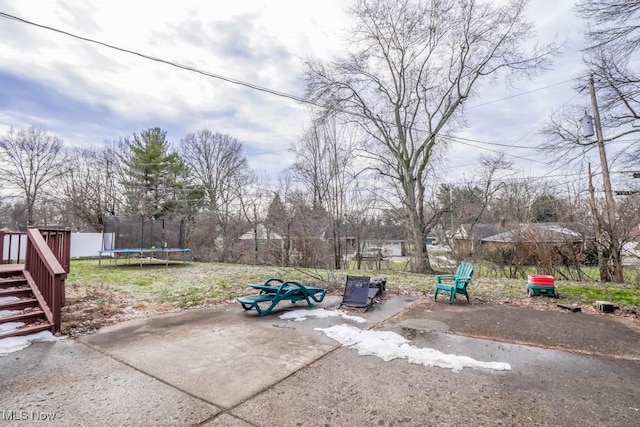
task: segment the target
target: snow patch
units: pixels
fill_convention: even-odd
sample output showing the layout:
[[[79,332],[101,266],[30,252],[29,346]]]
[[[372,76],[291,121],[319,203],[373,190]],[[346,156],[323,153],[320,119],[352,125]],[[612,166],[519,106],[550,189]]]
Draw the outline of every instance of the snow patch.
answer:
[[[0,324],[0,333],[8,332],[24,326],[25,326],[25,322],[7,322],[9,323],[4,323]]]
[[[314,309],[312,310],[297,310],[291,311],[283,314],[278,318],[285,320],[303,321],[310,317],[321,318],[337,317],[341,317],[345,320],[349,320],[358,323],[366,323],[366,319],[362,318],[363,317],[349,315],[341,311],[337,310],[335,311],[323,309]]]
[[[43,331],[25,336],[12,337],[0,339],[0,356],[6,356],[6,355],[23,349],[29,346],[33,342],[44,342],[57,341],[58,339],[49,331]]]
[[[0,304],[15,302],[20,300],[21,299],[15,296],[7,296],[5,297],[0,297]]]
[[[408,340],[396,333],[389,331],[379,331],[361,330],[355,327],[344,324],[325,328],[314,328],[345,346],[356,349],[359,355],[372,355],[387,361],[395,359],[405,359],[411,363],[434,367],[450,369],[454,372],[459,372],[466,368],[482,368],[500,371],[511,370],[511,366],[507,363],[499,362],[487,362],[479,361],[467,356],[443,353],[437,350],[429,348],[420,348],[410,345]]]
[[[15,310],[0,310],[0,318],[6,317],[19,314],[21,313],[21,311]]]

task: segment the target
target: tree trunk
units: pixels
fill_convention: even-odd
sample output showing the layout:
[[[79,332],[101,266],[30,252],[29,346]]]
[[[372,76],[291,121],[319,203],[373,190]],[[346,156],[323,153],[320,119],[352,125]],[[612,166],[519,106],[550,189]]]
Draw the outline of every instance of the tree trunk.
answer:
[[[426,234],[424,231],[426,228],[424,222],[415,211],[410,213],[410,227],[412,235],[413,246],[412,267],[412,272],[419,273],[433,274],[433,270],[430,263],[426,246]]]
[[[286,232],[283,238],[284,240],[283,245],[284,249],[283,260],[283,266],[287,267],[290,266],[291,243],[291,223],[286,221],[285,227],[283,227]]]
[[[608,264],[607,260],[604,256],[603,250],[601,246],[601,242],[599,242],[597,250],[598,260],[599,276],[601,282],[610,282]]]
[[[612,241],[610,247],[610,253],[609,255],[611,263],[610,268],[611,268],[610,275],[611,280],[617,283],[624,283],[623,267],[622,263],[621,250],[620,244],[616,241]]]
[[[356,269],[360,271],[362,263],[362,259],[361,244],[360,238],[358,235],[356,242],[356,257],[355,255],[356,263]]]
[[[341,245],[339,229],[339,223],[334,219],[332,228],[333,240],[334,261],[335,269],[340,270],[342,266],[341,251]]]
[[[27,226],[31,226],[34,225],[34,219],[35,201],[35,197],[30,197],[32,196],[28,195],[26,200],[27,210]]]

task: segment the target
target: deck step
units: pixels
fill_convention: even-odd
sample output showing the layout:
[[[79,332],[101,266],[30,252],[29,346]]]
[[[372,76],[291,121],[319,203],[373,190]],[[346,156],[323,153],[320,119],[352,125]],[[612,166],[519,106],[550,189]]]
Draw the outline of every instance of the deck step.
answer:
[[[27,296],[33,292],[29,286],[24,286],[26,287],[19,287],[4,289],[0,289],[0,298],[10,296],[18,296],[16,297],[24,296],[22,297]]]
[[[23,336],[28,335],[47,330],[51,330],[51,326],[48,322],[44,322],[36,325],[31,325],[9,331],[8,332],[0,333],[0,339],[19,336]]]
[[[41,309],[37,308],[39,309],[24,313],[8,316],[0,318],[0,323],[19,322],[25,322],[34,321],[40,319],[46,319],[45,313]]]
[[[21,274],[21,273],[24,269],[24,264],[0,264],[0,277],[6,277],[8,276]]]
[[[0,310],[18,310],[27,308],[32,307],[39,307],[37,299],[33,298],[24,298],[19,300],[5,303],[0,303]]]
[[[27,280],[22,276],[20,277],[16,277],[6,278],[7,279],[0,278],[0,289],[5,289],[10,287],[14,287],[27,285]]]

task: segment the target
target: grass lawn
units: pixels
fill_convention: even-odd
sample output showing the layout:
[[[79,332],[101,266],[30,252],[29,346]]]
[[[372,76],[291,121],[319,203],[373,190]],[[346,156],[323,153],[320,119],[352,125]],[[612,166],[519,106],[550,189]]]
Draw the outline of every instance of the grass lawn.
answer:
[[[67,304],[63,310],[63,332],[73,335],[92,331],[104,325],[131,318],[190,308],[217,304],[234,300],[238,296],[254,293],[246,283],[261,283],[272,277],[299,281],[304,284],[326,287],[332,295],[341,295],[347,274],[356,275],[381,276],[387,278],[387,289],[392,292],[431,296],[434,280],[433,276],[421,275],[403,271],[396,266],[378,271],[372,270],[355,270],[341,271],[214,263],[173,263],[168,268],[163,264],[142,264],[116,265],[103,262],[100,267],[97,260],[73,260],[66,284]],[[592,306],[596,300],[609,300],[635,315],[640,312],[640,287],[636,284],[600,284],[596,282],[579,282],[557,281],[556,285],[560,294],[559,300],[546,297],[528,298],[525,291],[526,280],[483,277],[481,272],[474,279],[469,289],[473,302],[487,302],[534,306],[547,309],[560,301],[568,303]]]

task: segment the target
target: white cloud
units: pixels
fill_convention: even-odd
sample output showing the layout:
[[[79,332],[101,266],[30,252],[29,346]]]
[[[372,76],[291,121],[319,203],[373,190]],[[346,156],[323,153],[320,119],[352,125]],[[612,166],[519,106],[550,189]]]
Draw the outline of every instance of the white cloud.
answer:
[[[287,148],[300,137],[307,115],[305,108],[294,101],[182,70],[10,20],[0,18],[0,35],[3,39],[0,67],[0,82],[3,73],[18,76],[26,82],[37,82],[44,98],[54,92],[63,104],[65,100],[90,107],[92,114],[79,114],[47,105],[39,110],[30,103],[22,104],[14,100],[9,110],[0,109],[0,131],[10,126],[24,127],[26,123],[47,127],[70,144],[88,144],[132,134],[152,125],[169,129],[172,140],[176,141],[189,132],[204,127],[230,134],[247,143],[248,152],[265,152]],[[302,60],[311,57],[327,59],[345,52],[344,31],[350,21],[344,10],[350,3],[338,0],[318,1],[273,0],[268,2],[241,0],[230,2],[187,0],[179,2],[154,2],[139,0],[36,0],[20,2],[0,1],[0,9],[32,21],[195,68],[296,95],[302,95]],[[571,2],[543,1],[531,2],[529,16],[537,26],[539,39],[566,41],[565,54],[557,60],[554,69],[531,81],[521,81],[516,89],[507,89],[500,82],[482,87],[478,98],[469,101],[471,106],[573,78],[582,68],[579,49],[582,45],[582,22],[573,15]],[[468,110],[468,126],[461,135],[469,138],[512,144],[575,93],[569,84]],[[453,143],[449,157],[451,165],[473,163],[481,150]],[[284,169],[291,161],[285,153],[277,156],[277,162],[269,162],[272,171]],[[519,166],[539,175],[547,167],[517,160]],[[544,160],[537,152],[507,150],[512,154]],[[542,138],[534,132],[526,137],[522,145],[536,145]]]

